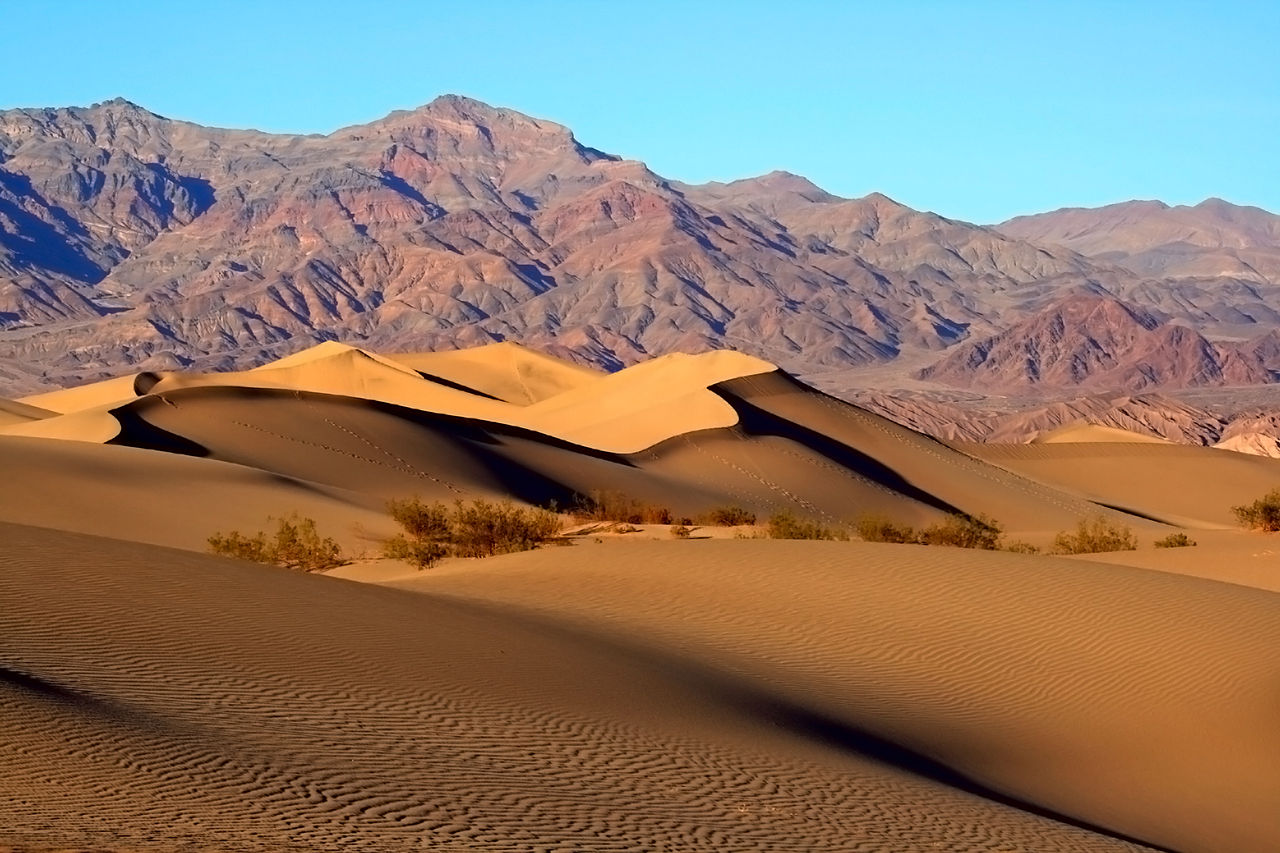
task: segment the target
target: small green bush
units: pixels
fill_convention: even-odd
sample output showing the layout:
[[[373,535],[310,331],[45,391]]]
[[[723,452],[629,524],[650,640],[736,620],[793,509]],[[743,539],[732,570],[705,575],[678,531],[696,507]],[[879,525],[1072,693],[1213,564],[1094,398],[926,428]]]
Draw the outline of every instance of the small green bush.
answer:
[[[986,550],[995,550],[999,547],[1002,534],[1000,524],[984,515],[974,517],[960,514],[952,514],[944,521],[922,529],[916,537],[915,541],[920,544]]]
[[[1266,532],[1273,532],[1280,531],[1280,489],[1275,489],[1248,505],[1236,506],[1231,509],[1241,524],[1249,528]]]
[[[389,502],[388,511],[405,531],[384,543],[383,553],[387,557],[404,560],[420,568],[430,567],[446,556],[483,557],[532,549],[555,538],[559,533],[560,519],[553,513],[539,508],[518,506],[508,501],[490,502],[478,499],[466,504],[459,500],[451,508],[442,503],[427,504],[415,498]]]
[[[1153,543],[1155,548],[1174,548],[1196,546],[1197,543],[1189,538],[1184,532],[1173,533]]]
[[[769,518],[767,530],[768,538],[777,539],[845,541],[849,538],[847,532],[837,527],[828,527],[813,521],[801,519],[788,512],[779,512]]]
[[[1079,521],[1075,532],[1063,531],[1056,535],[1053,546],[1053,554],[1083,554],[1135,550],[1137,546],[1135,536],[1128,526],[1109,523],[1103,516],[1093,516]]]
[[[868,514],[860,517],[855,524],[855,532],[863,541],[874,542],[903,544],[917,542],[915,530],[909,526],[896,524],[886,517],[881,515]]]
[[[248,537],[235,530],[226,534],[216,533],[208,538],[208,549],[215,554],[309,572],[319,571],[345,564],[340,547],[333,538],[319,536],[314,519],[299,517],[295,514],[278,519],[275,533],[270,538],[263,530]]]
[[[739,506],[727,506],[716,508],[705,514],[701,519],[705,524],[720,526],[738,526],[755,524],[757,520],[757,514]]]

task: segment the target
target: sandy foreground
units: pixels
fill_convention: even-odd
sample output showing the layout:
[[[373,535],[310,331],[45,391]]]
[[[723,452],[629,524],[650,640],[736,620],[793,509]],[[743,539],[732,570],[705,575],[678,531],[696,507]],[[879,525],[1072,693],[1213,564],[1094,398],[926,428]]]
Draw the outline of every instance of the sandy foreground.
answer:
[[[455,850],[1272,851],[1280,848],[1280,539],[1234,529],[1229,509],[1280,484],[1280,461],[1082,431],[1028,447],[950,447],[801,386],[764,363],[730,353],[665,358],[608,377],[506,344],[455,353],[379,355],[328,344],[244,374],[145,374],[0,405],[0,850]],[[1138,551],[1070,558],[862,543],[669,538],[661,527],[485,560],[453,560],[428,572],[373,559],[315,576],[200,554],[214,530],[263,528],[266,516],[301,512],[352,553],[374,555],[393,527],[382,508],[388,498],[560,500],[607,488],[692,515],[728,503],[833,522],[870,510],[921,525],[958,510],[998,518],[1014,538],[1040,543],[1092,513],[1134,528]],[[1195,548],[1153,550],[1151,541],[1180,528],[1200,542]]]

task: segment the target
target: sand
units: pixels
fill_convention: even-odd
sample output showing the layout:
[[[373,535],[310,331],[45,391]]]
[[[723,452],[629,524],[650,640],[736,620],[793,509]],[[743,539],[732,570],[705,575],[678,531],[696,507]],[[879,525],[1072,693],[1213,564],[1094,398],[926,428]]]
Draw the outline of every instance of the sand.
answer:
[[[1252,502],[1280,484],[1280,460],[1210,448],[1162,443],[1086,442],[1020,445],[963,445],[965,451],[986,461],[1058,489],[1103,504],[1189,528],[1234,529],[1237,525],[1231,507]]]
[[[1092,424],[1084,421],[1080,421],[1064,425],[1056,429],[1043,433],[1035,438],[1033,443],[1079,443],[1094,442],[1117,443],[1148,443],[1167,444],[1172,443],[1159,437],[1114,427]]]
[[[707,575],[685,575],[696,586],[655,587],[644,565],[599,567],[671,599],[737,577],[720,600],[701,591],[678,610],[697,644],[686,651],[670,643],[673,620],[643,606],[604,631],[585,616],[604,590],[624,593],[613,612],[639,601],[614,581],[587,584],[562,615],[448,593],[396,591],[151,547],[3,525],[6,660],[0,677],[0,843],[94,846],[96,849],[423,849],[1090,851],[1139,848],[979,791],[868,736],[901,736],[914,749],[962,761],[981,777],[1028,785],[1026,793],[1045,800],[1071,785],[1036,785],[1024,763],[998,745],[1028,743],[1047,728],[1066,730],[1081,701],[1068,701],[1107,642],[1084,643],[1012,619],[1018,630],[995,648],[1063,646],[1035,681],[993,678],[989,648],[956,659],[945,652],[966,630],[898,648],[880,639],[862,650],[848,616],[829,624],[835,592],[846,605],[860,600],[845,570],[860,564],[803,549],[764,555],[771,567],[781,557],[807,581],[826,579],[811,594],[767,597],[782,622],[748,626],[736,612],[752,589],[773,589],[754,562],[729,567],[722,555],[707,563]],[[1215,701],[1224,725],[1257,709],[1254,693],[1265,656],[1253,654],[1275,640],[1272,599],[1231,601],[1242,608],[1249,639],[1223,638],[1209,628],[1199,643],[1205,660],[1224,658]],[[1273,840],[1268,815],[1253,815],[1256,797],[1217,813],[1239,779],[1267,754],[1216,770],[1222,789],[1153,831],[1163,839],[1219,845]],[[1105,728],[1084,756],[1058,748],[1037,757],[1078,780],[1089,777],[1088,792],[1061,796],[1054,804],[1087,811],[1102,789],[1129,782],[1124,770],[1153,743],[1113,745]],[[1151,774],[1138,801],[1095,811],[1107,821],[1145,829],[1145,809],[1167,806],[1168,778]],[[1167,664],[1134,686],[1136,699],[1177,687]],[[1190,758],[1157,757],[1156,771],[1195,772],[1197,743],[1182,747]],[[890,584],[872,587],[874,601],[857,614],[902,607]],[[726,655],[700,638],[709,628],[742,650]],[[936,603],[902,612],[912,630]],[[934,685],[922,673],[945,662],[949,676]],[[1095,708],[1089,722],[1124,716],[1116,707]],[[1205,747],[1222,745],[1218,726],[1199,733]],[[906,636],[891,613],[884,638]],[[767,542],[725,554],[735,563]],[[1232,832],[1228,824],[1243,816],[1253,828]],[[917,710],[880,715],[905,701]]]
[[[27,423],[56,415],[50,410],[8,399],[0,398],[0,429],[13,425]]]
[[[330,343],[240,374],[141,374],[3,406],[0,446],[0,848],[127,850],[629,850],[1094,851],[1149,849],[1238,852],[1280,850],[1280,693],[1280,537],[1236,530],[1229,510],[1280,483],[1280,461],[1076,430],[1076,440],[1017,446],[948,446],[801,385],[764,362],[731,353],[665,357],[605,376],[507,344],[454,353],[383,355]],[[691,516],[727,504],[842,523],[866,512],[923,525],[957,511],[994,517],[1015,537],[1042,543],[1089,514],[1135,529],[1140,551],[1066,559],[910,546],[725,539],[674,541],[664,525],[580,537],[575,545],[486,560],[451,560],[428,572],[376,558],[314,576],[200,554],[212,532],[268,528],[267,516],[302,513],[351,553],[373,556],[393,529],[384,504],[397,497],[568,502],[592,491],[615,491]],[[1177,524],[1201,543],[1192,549],[1152,549]]]

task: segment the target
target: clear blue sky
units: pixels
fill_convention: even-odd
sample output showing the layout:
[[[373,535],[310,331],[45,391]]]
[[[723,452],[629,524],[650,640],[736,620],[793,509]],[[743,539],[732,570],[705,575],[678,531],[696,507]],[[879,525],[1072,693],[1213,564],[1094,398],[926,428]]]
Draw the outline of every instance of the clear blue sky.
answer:
[[[568,125],[585,144],[644,161],[664,176],[689,181],[738,178],[778,169],[798,172],[839,195],[858,196],[877,189],[914,207],[986,223],[1021,213],[1145,197],[1186,204],[1212,195],[1280,212],[1280,1],[1261,2],[803,2],[401,2],[191,3],[0,0],[0,107],[86,104],[120,95],[164,115],[217,125],[281,131],[325,132],[427,102],[440,93],[460,93]]]

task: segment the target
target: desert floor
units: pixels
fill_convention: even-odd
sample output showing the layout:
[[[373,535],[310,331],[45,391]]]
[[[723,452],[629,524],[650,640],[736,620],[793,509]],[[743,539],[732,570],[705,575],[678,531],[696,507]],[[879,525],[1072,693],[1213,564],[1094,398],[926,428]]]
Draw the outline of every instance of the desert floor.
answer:
[[[145,374],[0,404],[0,850],[491,850],[1276,851],[1280,841],[1280,536],[1240,530],[1230,509],[1280,485],[1280,460],[1133,439],[1082,427],[1035,445],[945,445],[801,385],[764,362],[731,353],[665,357],[607,376],[507,344],[460,352],[377,355],[331,343],[241,374]],[[906,545],[748,538],[761,528],[696,525],[689,540],[673,540],[667,525],[577,526],[571,545],[483,559],[450,559],[425,572],[380,556],[381,543],[397,529],[384,508],[393,497],[568,503],[593,491],[613,491],[692,517],[728,505],[838,524],[868,511],[920,527],[960,512],[999,520],[1008,538],[1041,546],[1090,515],[1134,530],[1137,550],[1067,557]],[[290,512],[311,518],[356,558],[350,565],[311,575],[203,553],[212,532],[260,529]],[[1197,546],[1156,550],[1154,540],[1182,530]]]

